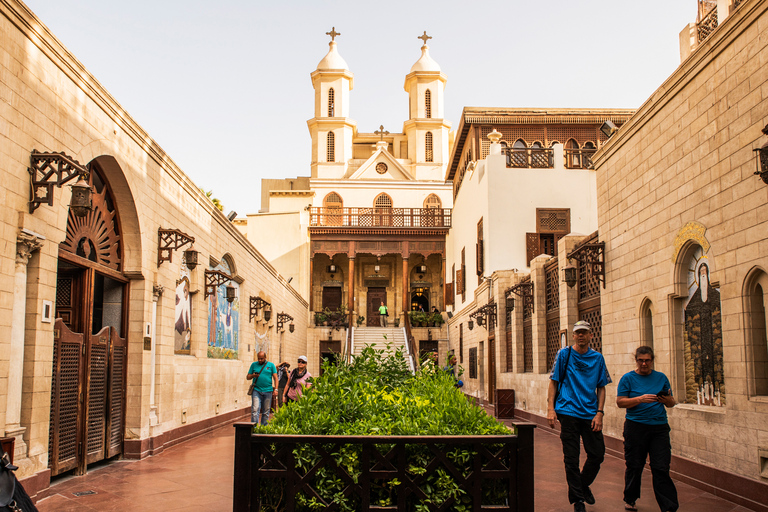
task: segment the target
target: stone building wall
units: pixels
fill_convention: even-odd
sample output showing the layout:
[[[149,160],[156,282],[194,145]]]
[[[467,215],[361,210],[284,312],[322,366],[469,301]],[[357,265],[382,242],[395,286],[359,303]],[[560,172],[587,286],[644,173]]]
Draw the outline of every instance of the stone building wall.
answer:
[[[766,141],[760,132],[768,120],[768,1],[743,1],[658,89],[627,124],[596,155],[600,238],[606,242],[607,287],[603,295],[604,354],[616,382],[624,372],[634,369],[632,354],[637,345],[651,340],[656,352],[656,369],[668,374],[679,403],[688,400],[669,411],[674,454],[753,479],[768,478],[764,468],[768,459],[768,394],[754,386],[763,371],[754,359],[755,349],[751,336],[757,320],[749,305],[750,286],[768,270],[766,255],[768,232],[768,187],[756,176],[753,150]],[[703,405],[691,392],[690,368],[699,363],[689,353],[683,314],[688,293],[687,268],[695,255],[707,260],[712,286],[719,291],[721,303],[723,376],[722,406]],[[615,406],[615,386],[609,386],[606,413],[606,433],[620,437],[623,415]],[[652,324],[650,338],[642,324],[649,311]]]
[[[121,241],[124,249],[122,274],[129,279],[125,432],[125,454],[144,457],[202,428],[209,428],[225,417],[230,420],[244,416],[250,403],[245,375],[255,356],[257,337],[267,331],[272,350],[268,356],[294,360],[306,351],[307,303],[214,206],[121,106],[22,3],[11,0],[0,5],[0,174],[3,184],[0,194],[0,415],[0,433],[9,434],[9,412],[15,407],[8,399],[9,381],[23,379],[17,452],[21,477],[37,475],[32,490],[47,486],[48,446],[53,347],[53,324],[41,321],[42,301],[56,302],[59,243],[65,239],[70,187],[54,187],[54,206],[44,205],[29,214],[30,178],[28,172],[31,151],[64,152],[83,165],[98,162],[112,191],[120,217]],[[207,353],[208,311],[204,297],[204,269],[227,256],[239,281],[239,348],[237,360],[211,359]],[[191,344],[188,356],[174,354],[175,287],[180,275],[182,250],[175,251],[171,262],[158,263],[158,228],[177,229],[195,237],[195,247],[200,253],[200,265],[188,275],[192,293]],[[44,238],[26,265],[26,302],[23,306],[23,367],[10,368],[13,324],[19,320],[13,309],[18,238],[23,228]],[[258,295],[273,304],[270,323],[249,322],[249,297]],[[276,313],[284,311],[294,318],[295,332],[275,333]],[[155,329],[153,341],[145,348],[145,329]],[[152,312],[157,299],[157,322]]]

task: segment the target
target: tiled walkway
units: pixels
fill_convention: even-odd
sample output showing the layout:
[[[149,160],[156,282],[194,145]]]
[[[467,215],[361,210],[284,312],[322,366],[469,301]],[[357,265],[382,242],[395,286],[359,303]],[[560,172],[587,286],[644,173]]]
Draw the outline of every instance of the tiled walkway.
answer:
[[[54,482],[51,490],[54,494],[38,502],[40,512],[73,512],[141,510],[230,511],[232,506],[234,428],[228,425],[203,436],[171,448],[156,456],[139,461],[118,461],[90,471],[86,476],[68,478]],[[535,440],[536,511],[571,511],[572,507],[568,505],[561,450],[558,436],[536,428]],[[608,454],[597,480],[592,487],[597,503],[586,508],[589,512],[623,511],[622,495],[624,462]],[[681,511],[704,512],[749,511],[744,508],[693,487],[677,482]],[[650,471],[646,470],[643,483],[642,498],[638,503],[639,511],[658,511],[652,492]],[[93,492],[79,497],[74,493]]]

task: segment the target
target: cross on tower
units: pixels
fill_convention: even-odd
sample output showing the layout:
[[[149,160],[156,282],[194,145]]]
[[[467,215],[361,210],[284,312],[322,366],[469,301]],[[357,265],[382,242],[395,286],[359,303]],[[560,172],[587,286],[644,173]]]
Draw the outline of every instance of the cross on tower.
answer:
[[[383,141],[383,138],[384,136],[389,134],[390,132],[384,130],[383,125],[380,125],[380,129],[376,131],[373,133],[380,136],[380,141]]]
[[[427,41],[430,39],[432,39],[432,37],[427,35],[425,30],[422,36],[417,37],[418,39],[422,39],[424,45],[427,45]]]
[[[340,36],[342,34],[335,31],[335,27],[332,27],[332,31],[328,32],[325,33],[330,36],[331,36],[332,42],[334,41],[336,36]]]

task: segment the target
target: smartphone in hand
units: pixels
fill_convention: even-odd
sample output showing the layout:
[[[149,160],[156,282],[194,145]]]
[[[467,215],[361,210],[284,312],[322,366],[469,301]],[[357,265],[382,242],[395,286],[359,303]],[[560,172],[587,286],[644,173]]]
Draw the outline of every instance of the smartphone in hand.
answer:
[[[670,390],[668,389],[666,390],[661,390],[658,394],[657,392],[657,397],[661,398],[664,397],[669,396],[670,392]]]

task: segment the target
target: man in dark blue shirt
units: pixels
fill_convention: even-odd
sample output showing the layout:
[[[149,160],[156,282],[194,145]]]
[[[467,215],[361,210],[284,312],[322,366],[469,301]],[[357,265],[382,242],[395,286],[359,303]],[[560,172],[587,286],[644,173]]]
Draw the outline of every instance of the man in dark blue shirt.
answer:
[[[602,432],[605,396],[605,386],[612,381],[602,354],[588,347],[591,337],[591,325],[585,321],[579,321],[574,324],[573,332],[574,344],[559,351],[551,374],[548,393],[548,410],[547,417],[550,427],[554,428],[556,420],[561,422],[561,432],[560,436],[563,448],[569,502],[573,504],[575,512],[582,512],[586,510],[585,503],[594,504],[595,500],[590,488],[598,473],[605,454],[605,446]],[[583,469],[579,470],[580,446],[580,439],[583,443],[587,457]]]

